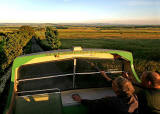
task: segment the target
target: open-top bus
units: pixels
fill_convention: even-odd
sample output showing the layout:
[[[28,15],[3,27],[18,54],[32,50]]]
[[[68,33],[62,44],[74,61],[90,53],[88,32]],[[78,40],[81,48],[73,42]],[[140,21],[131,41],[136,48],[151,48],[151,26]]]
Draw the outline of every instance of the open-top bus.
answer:
[[[115,96],[111,86],[99,72],[101,70],[105,71],[112,79],[116,78],[118,76],[122,75],[123,72],[128,72],[129,76],[133,83],[139,83],[141,82],[135,71],[133,64],[133,57],[131,52],[118,50],[102,49],[83,49],[80,47],[76,47],[72,49],[59,50],[44,52],[20,56],[15,59],[12,68],[11,81],[9,94],[4,114],[86,114],[88,111],[87,107],[84,106],[79,103],[75,102],[72,98],[72,94],[77,93],[81,95],[85,99],[97,99],[102,98],[106,96]]]

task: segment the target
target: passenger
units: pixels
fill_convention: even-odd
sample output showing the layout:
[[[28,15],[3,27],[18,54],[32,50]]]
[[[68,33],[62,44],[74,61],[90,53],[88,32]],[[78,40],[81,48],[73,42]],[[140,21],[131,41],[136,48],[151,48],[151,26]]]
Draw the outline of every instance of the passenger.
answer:
[[[134,88],[131,82],[127,79],[121,76],[113,80],[112,85],[112,87],[117,96],[113,96],[109,97],[109,96],[107,97],[95,100],[89,100],[81,99],[81,97],[77,94],[73,94],[72,97],[75,101],[77,101],[86,106],[88,106],[90,114],[100,114],[101,111],[101,114],[120,114],[127,114],[136,113],[137,111],[138,105],[138,101],[136,95],[134,93]],[[109,81],[110,80],[111,81],[108,76]]]
[[[144,88],[138,93],[139,103],[139,109],[140,113],[145,114],[145,113],[152,114],[160,114],[160,75],[158,73],[154,72],[149,72],[149,71],[147,72],[143,72],[141,79],[142,81],[142,85]]]

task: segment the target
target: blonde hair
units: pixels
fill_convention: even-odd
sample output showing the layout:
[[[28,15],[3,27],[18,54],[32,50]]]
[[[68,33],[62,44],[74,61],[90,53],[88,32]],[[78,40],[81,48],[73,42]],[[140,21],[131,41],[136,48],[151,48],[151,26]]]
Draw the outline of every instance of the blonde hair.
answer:
[[[114,79],[112,84],[114,85],[111,85],[115,87],[114,91],[116,92],[121,96],[131,96],[134,92],[135,90],[131,82],[127,79],[121,76],[119,77],[118,77],[115,79]]]

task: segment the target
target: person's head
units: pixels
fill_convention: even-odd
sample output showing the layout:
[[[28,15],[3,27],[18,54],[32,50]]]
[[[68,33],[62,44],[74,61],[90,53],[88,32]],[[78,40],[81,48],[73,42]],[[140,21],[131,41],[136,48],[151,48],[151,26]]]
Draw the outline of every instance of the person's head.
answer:
[[[146,71],[144,72],[143,72],[141,77],[142,83],[143,86],[149,88],[160,88],[160,75],[156,72]]]
[[[118,77],[113,80],[112,87],[117,96],[131,96],[133,94],[135,90],[131,82],[127,79],[121,76],[119,77]]]

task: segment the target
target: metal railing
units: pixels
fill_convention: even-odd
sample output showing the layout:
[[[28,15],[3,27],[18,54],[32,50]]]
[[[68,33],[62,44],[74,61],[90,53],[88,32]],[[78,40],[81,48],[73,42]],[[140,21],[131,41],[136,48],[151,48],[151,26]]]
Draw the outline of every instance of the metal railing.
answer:
[[[30,81],[35,80],[47,79],[51,78],[64,77],[74,75],[72,76],[76,75],[80,75],[93,74],[100,74],[100,72],[85,72],[83,73],[75,73],[63,74],[59,75],[47,76],[36,78],[20,79],[16,81],[19,82]],[[104,72],[106,73],[110,73],[112,74],[121,73],[125,71],[113,71],[109,72]]]
[[[25,91],[21,91],[19,92],[18,90],[17,94],[20,96],[30,96],[35,94],[38,95],[44,94],[42,95],[47,94],[49,94],[54,92],[59,93],[61,92],[59,88],[50,88],[52,89],[47,89],[37,90]],[[49,92],[50,91],[52,92]],[[22,95],[19,95],[20,94]]]
[[[18,84],[20,82],[31,81],[35,80],[39,80],[53,78],[64,77],[69,76],[73,76],[73,83],[72,87],[75,88],[75,81],[76,75],[85,75],[89,74],[87,75],[96,74],[100,74],[100,72],[76,72],[76,67],[77,63],[76,65],[77,62],[76,57],[74,60],[73,73],[64,74],[54,75],[40,77],[32,78],[23,79],[19,79],[15,82]],[[109,73],[113,74],[125,72],[123,71],[110,71],[110,70],[104,73]],[[32,92],[30,93],[35,92],[42,91],[44,90],[36,90],[32,91],[24,91],[18,92],[18,94],[28,92]],[[47,90],[51,90],[49,89],[44,89]]]

